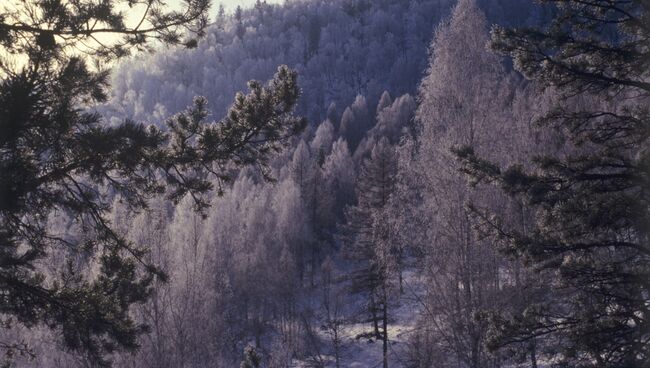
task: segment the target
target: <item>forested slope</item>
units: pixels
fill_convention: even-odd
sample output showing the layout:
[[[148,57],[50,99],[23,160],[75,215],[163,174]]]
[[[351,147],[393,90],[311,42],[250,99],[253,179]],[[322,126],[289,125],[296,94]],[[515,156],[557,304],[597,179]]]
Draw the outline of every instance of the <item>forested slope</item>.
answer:
[[[329,105],[335,103],[339,116],[359,93],[366,97],[370,105],[376,104],[383,91],[389,91],[392,95],[413,94],[427,65],[427,49],[436,25],[449,14],[453,1],[444,0],[391,1],[299,0],[289,1],[282,5],[261,3],[250,9],[239,9],[233,14],[219,13],[204,38],[193,51],[181,48],[140,56],[119,66],[113,75],[111,109],[116,116],[151,121],[157,121],[184,108],[196,94],[207,97],[215,117],[223,116],[235,92],[245,89],[247,81],[252,79],[267,80],[281,63],[297,69],[301,77],[302,95],[298,111],[308,117],[311,123],[317,125],[326,118]],[[541,16],[530,7],[517,1],[505,0],[486,0],[484,6],[493,16],[491,22],[515,24],[538,22]]]
[[[602,226],[590,240],[637,238],[632,220],[612,230],[604,211],[593,214],[571,189],[605,202],[600,191],[622,191],[616,197],[627,201],[627,175],[616,176],[612,185],[573,183],[609,173],[599,167],[643,159],[633,145],[606,145],[607,161],[593,157],[608,135],[579,123],[593,117],[582,110],[596,109],[597,119],[640,114],[648,96],[622,88],[600,93],[594,86],[566,90],[576,81],[557,69],[540,78],[539,71],[553,63],[527,59],[518,47],[496,42],[507,33],[491,32],[493,25],[545,25],[562,10],[515,0],[297,0],[274,6],[260,1],[254,8],[219,14],[195,48],[167,48],[121,62],[112,75],[110,101],[93,107],[114,125],[126,118],[162,126],[166,118],[181,124],[179,113],[198,95],[206,96],[210,120],[232,115],[231,100],[251,79],[268,80],[282,63],[297,70],[301,92],[296,113],[307,117],[309,124],[302,133],[281,139],[286,144],[263,169],[223,165],[224,180],[211,182],[221,193],[202,198],[209,204],[198,213],[191,192],[173,203],[155,196],[143,211],[131,211],[121,196],[111,192],[111,224],[132,242],[150,246],[146,258],[169,274],[168,282],[158,282],[150,298],[132,310],[136,320],[149,326],[136,353],[111,355],[116,367],[466,367],[473,368],[539,366],[616,360],[616,353],[599,358],[598,349],[612,348],[604,337],[564,349],[563,344],[581,338],[590,325],[579,318],[565,326],[562,318],[584,305],[590,321],[605,318],[599,332],[610,333],[608,322],[630,329],[635,343],[647,338],[642,322],[624,322],[641,314],[642,304],[620,306],[619,314],[603,317],[597,311],[610,299],[591,299],[590,286],[578,282],[587,278],[622,300],[602,277],[642,277],[648,257],[596,244],[597,252],[583,252],[582,238],[592,227]],[[17,336],[42,336],[35,348],[37,365],[52,367],[84,366],[74,355],[59,352],[52,343],[57,335],[44,330],[17,329]],[[56,215],[48,225],[67,236],[84,236],[63,213]],[[630,287],[631,300],[647,300],[647,289]],[[543,125],[554,119],[574,119],[574,125]],[[636,194],[644,175],[632,175]],[[16,361],[27,366],[35,362],[20,358]],[[626,258],[639,261],[627,269]],[[598,264],[611,274],[598,274]]]

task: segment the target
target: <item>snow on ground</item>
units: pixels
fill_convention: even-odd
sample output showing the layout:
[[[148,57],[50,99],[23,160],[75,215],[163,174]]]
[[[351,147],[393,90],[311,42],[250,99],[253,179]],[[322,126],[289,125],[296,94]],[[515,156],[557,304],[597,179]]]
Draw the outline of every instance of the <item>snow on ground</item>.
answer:
[[[389,332],[389,367],[394,368],[403,367],[404,352],[408,338],[417,326],[417,320],[422,306],[421,301],[423,294],[423,279],[413,270],[404,271],[403,294],[399,297],[399,301],[393,307],[393,311],[389,310],[390,319],[388,328]],[[382,340],[363,338],[357,339],[357,336],[372,329],[370,323],[348,323],[342,327],[342,340],[344,348],[342,354],[340,366],[348,368],[367,368],[382,367]],[[330,356],[325,356],[321,358],[328,363],[327,367],[334,367],[334,358]],[[318,331],[323,341],[329,341],[329,337],[322,331]],[[295,367],[308,367],[304,362],[296,362]]]

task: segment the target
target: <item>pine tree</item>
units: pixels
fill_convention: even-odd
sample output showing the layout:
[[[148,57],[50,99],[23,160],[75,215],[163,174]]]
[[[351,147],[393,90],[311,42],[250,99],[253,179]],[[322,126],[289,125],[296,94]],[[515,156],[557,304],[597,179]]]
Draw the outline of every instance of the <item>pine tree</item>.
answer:
[[[527,260],[538,272],[552,277],[550,303],[533,305],[520,314],[494,314],[492,348],[504,347],[542,337],[558,341],[559,350],[550,356],[563,366],[582,367],[648,367],[650,360],[650,285],[647,281],[650,273],[650,216],[649,212],[650,162],[649,138],[650,112],[648,108],[650,64],[647,54],[650,47],[650,10],[647,1],[562,0],[547,2],[556,6],[553,21],[548,27],[529,29],[494,28],[491,47],[512,57],[518,70],[542,84],[556,88],[563,95],[557,107],[539,121],[543,129],[556,129],[568,142],[562,155],[543,154],[535,157],[536,168],[527,170],[520,164],[503,169],[476,154],[470,146],[455,150],[473,184],[490,182],[534,209],[535,222],[532,233],[523,233],[507,226],[491,213],[475,208],[474,213],[478,225],[505,253]]]
[[[201,36],[207,20],[208,1],[191,1],[183,11],[165,11],[163,1],[149,1],[141,14],[143,21],[135,27],[126,26],[122,6],[134,6],[132,1],[110,0],[100,2],[84,0],[65,5],[59,2],[25,1],[12,12],[3,7],[0,11],[0,36],[2,79],[0,83],[0,275],[0,289],[5,296],[0,303],[0,312],[27,326],[44,325],[59,332],[67,349],[84,354],[94,366],[110,365],[105,355],[121,349],[133,351],[139,346],[137,339],[148,327],[132,319],[131,307],[149,300],[155,279],[163,280],[166,275],[147,259],[148,244],[135,244],[115,229],[108,216],[113,197],[120,197],[132,212],[146,208],[150,197],[166,194],[167,199],[177,202],[186,195],[191,196],[197,209],[206,209],[205,194],[230,179],[225,167],[256,165],[269,180],[268,162],[270,155],[284,147],[286,138],[304,127],[304,120],[292,116],[299,92],[294,71],[282,66],[268,86],[253,80],[248,94],[238,94],[226,117],[218,122],[207,122],[206,99],[197,98],[193,106],[169,119],[165,130],[129,121],[108,126],[98,114],[87,108],[89,104],[106,101],[109,71],[88,67],[88,61],[102,62],[126,55],[130,50],[146,48],[149,41],[158,40],[171,44],[197,45],[195,40],[185,38],[182,33]],[[47,222],[49,214],[66,214],[85,234],[83,241],[71,241],[49,230]],[[57,254],[88,254],[89,264],[69,266],[55,274],[46,273],[45,264]],[[17,67],[5,60],[7,55],[19,56],[24,63]],[[97,41],[97,35],[114,34],[119,36],[106,43]]]
[[[196,37],[203,35],[208,20],[207,13],[210,6],[210,0],[198,0],[185,3],[181,10],[169,10],[163,1],[155,0],[140,2],[124,0],[109,0],[100,2],[83,0],[71,4],[63,2],[47,2],[28,0],[17,6],[0,7],[0,44],[4,50],[1,65],[4,73],[11,75],[17,73],[14,63],[8,62],[11,57],[20,55],[29,58],[31,70],[38,64],[42,69],[51,66],[57,56],[66,56],[58,59],[65,65],[70,56],[79,53],[108,61],[128,55],[133,49],[140,50],[149,48],[154,40],[169,44],[175,44],[193,47],[197,45]],[[125,8],[141,21],[135,24],[127,22]],[[103,37],[111,34],[119,37]]]

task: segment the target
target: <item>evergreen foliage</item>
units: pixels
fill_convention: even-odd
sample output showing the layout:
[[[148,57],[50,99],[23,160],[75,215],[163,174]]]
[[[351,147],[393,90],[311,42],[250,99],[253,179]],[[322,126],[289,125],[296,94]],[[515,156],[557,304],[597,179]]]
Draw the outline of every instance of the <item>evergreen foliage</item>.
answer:
[[[162,1],[140,2],[105,1],[57,2],[28,1],[13,11],[4,6],[0,15],[0,44],[4,53],[2,65],[3,77],[0,87],[0,289],[5,296],[0,303],[0,312],[26,326],[44,325],[60,332],[66,349],[84,353],[91,365],[110,365],[105,355],[121,349],[133,351],[138,347],[138,336],[148,331],[148,326],[133,319],[132,306],[144,303],[151,296],[154,279],[165,280],[166,274],[147,258],[148,244],[131,242],[115,229],[109,218],[112,200],[117,196],[133,211],[144,210],[153,196],[164,194],[175,203],[188,193],[200,211],[208,205],[203,195],[212,190],[214,177],[219,185],[230,178],[227,169],[257,164],[265,178],[270,179],[267,168],[269,156],[282,148],[290,137],[305,127],[305,121],[291,115],[299,95],[296,72],[282,66],[267,86],[255,81],[249,83],[250,93],[237,95],[228,115],[219,122],[206,123],[207,103],[203,97],[196,98],[192,107],[168,119],[166,130],[128,120],[109,127],[98,113],[87,108],[89,104],[105,101],[108,93],[107,70],[88,68],[88,61],[123,56],[131,49],[145,47],[150,38],[173,44],[182,43],[180,30],[190,30],[200,37],[206,22],[207,0],[190,1],[183,12],[165,12]],[[80,240],[61,235],[51,228],[50,219],[66,215],[85,234]],[[142,20],[136,27],[125,26],[125,14],[115,9],[121,6],[135,7],[143,5]],[[46,272],[48,264],[62,255],[66,258],[56,273]],[[6,61],[11,55],[25,57],[25,65],[14,67]],[[104,44],[96,38],[107,33],[122,36]],[[94,40],[96,46],[86,49]]]
[[[559,343],[554,354],[560,365],[578,367],[646,367],[650,359],[650,328],[648,276],[650,268],[649,217],[650,152],[648,146],[650,115],[648,108],[649,86],[647,82],[650,60],[646,55],[650,48],[649,9],[646,1],[549,1],[556,6],[555,18],[548,27],[528,29],[494,28],[491,47],[513,57],[518,70],[541,83],[557,87],[566,99],[538,121],[544,129],[556,129],[568,143],[561,154],[539,155],[534,158],[535,169],[516,164],[504,169],[476,154],[471,147],[458,148],[455,152],[475,184],[487,182],[497,185],[507,194],[523,201],[534,210],[534,225],[531,232],[523,233],[504,224],[501,219],[480,208],[474,208],[474,214],[481,231],[494,237],[501,250],[508,254],[525,259],[539,272],[552,275],[553,280],[548,302],[531,305],[521,314],[494,314],[491,347],[496,348],[528,341],[537,337],[555,339]]]

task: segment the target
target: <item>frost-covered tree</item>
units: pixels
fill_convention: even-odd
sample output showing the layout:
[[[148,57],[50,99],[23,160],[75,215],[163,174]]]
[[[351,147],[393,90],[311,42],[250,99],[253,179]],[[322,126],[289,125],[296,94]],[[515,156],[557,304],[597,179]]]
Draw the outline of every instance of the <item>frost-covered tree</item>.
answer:
[[[367,102],[365,97],[361,95],[358,95],[350,106],[343,112],[339,132],[340,136],[344,138],[353,152],[366,133],[372,126],[373,120],[369,112]]]
[[[394,251],[387,214],[388,202],[394,190],[396,170],[396,158],[394,150],[385,137],[375,145],[370,156],[363,162],[355,187],[357,203],[345,210],[345,223],[343,227],[344,250],[349,258],[355,262],[354,268],[349,275],[352,291],[363,294],[367,299],[367,309],[370,317],[367,321],[371,323],[374,331],[364,336],[374,336],[382,341],[383,366],[388,368],[388,350],[389,336],[388,332],[389,310],[395,283],[394,262]]]
[[[392,103],[393,102],[389,92],[388,91],[384,91],[381,96],[377,105],[376,114],[377,115],[379,115],[383,109],[391,105]]]
[[[344,349],[343,332],[343,327],[346,321],[345,314],[345,303],[346,293],[337,280],[337,272],[332,258],[327,257],[322,266],[322,306],[323,314],[321,318],[323,322],[324,329],[330,340],[336,368],[340,368]]]
[[[310,284],[314,286],[314,279],[317,266],[321,261],[321,257],[324,247],[324,232],[326,227],[333,221],[331,213],[331,200],[326,192],[326,187],[322,185],[322,172],[319,162],[319,157],[312,157],[309,147],[304,141],[301,141],[295,151],[291,165],[293,179],[300,189],[301,197],[309,218],[309,222],[314,235],[312,239],[303,243],[303,251],[296,254],[299,258],[300,262],[300,269],[301,281],[304,274],[304,266],[308,264],[309,268]]]
[[[422,209],[425,192],[422,186],[422,174],[417,166],[415,144],[414,138],[407,133],[396,148],[397,173],[394,192],[388,201],[387,208],[391,239],[394,249],[395,264],[398,275],[400,292],[404,294],[404,287],[403,272],[406,267],[407,260],[411,257],[416,265],[421,264],[428,240],[426,228],[429,224],[427,216],[423,216]]]
[[[243,23],[243,11],[240,5],[238,5],[235,11],[234,15],[236,23],[235,24],[236,29],[235,32],[236,36],[241,40],[244,36],[246,32],[246,28],[244,24]]]
[[[431,48],[431,63],[419,91],[419,105],[417,111],[417,143],[403,157],[407,162],[400,164],[401,169],[411,172],[412,181],[404,184],[421,191],[420,198],[411,196],[411,202],[420,203],[421,228],[415,233],[426,234],[426,238],[419,241],[424,259],[422,265],[428,280],[425,320],[433,334],[451,352],[441,364],[461,363],[469,367],[486,367],[497,364],[485,348],[487,333],[487,322],[474,318],[481,310],[502,307],[500,271],[505,263],[473,229],[466,203],[472,201],[498,208],[503,202],[492,190],[472,191],[464,185],[464,179],[451,149],[465,142],[470,142],[493,157],[497,157],[515,144],[508,126],[493,122],[502,116],[506,122],[510,92],[506,87],[507,76],[499,58],[486,48],[488,40],[486,19],[473,0],[461,0],[455,7],[449,20],[438,26]],[[409,212],[396,209],[408,216]]]
[[[141,347],[133,358],[148,365],[158,365],[164,368],[171,367],[175,360],[174,343],[169,333],[172,321],[172,317],[169,310],[173,290],[170,283],[157,281],[149,300],[136,308],[137,319],[151,327],[149,333],[145,334],[141,340]],[[148,261],[157,265],[166,272],[171,268],[173,260],[173,253],[169,246],[170,242],[170,233],[168,227],[170,220],[170,214],[163,200],[158,200],[151,204],[148,210],[142,212],[134,217],[129,215],[128,209],[117,201],[113,204],[114,208],[112,221],[134,242],[141,244],[146,244],[150,247],[150,251],[147,255]]]
[[[340,117],[337,111],[337,107],[335,102],[331,102],[326,111],[326,119],[330,121],[333,125],[335,129],[335,131],[338,131],[340,124],[340,120],[339,122]]]
[[[170,315],[170,325],[166,334],[173,344],[168,348],[175,353],[173,362],[161,362],[157,364],[170,364],[170,366],[186,366],[205,367],[207,362],[214,360],[217,355],[212,344],[206,342],[215,339],[215,332],[222,328],[219,317],[207,320],[202,317],[215,311],[215,301],[219,296],[213,286],[212,270],[214,263],[212,245],[204,240],[205,222],[202,216],[193,210],[193,204],[190,196],[186,196],[175,209],[174,217],[168,224],[170,242],[167,246],[171,257],[168,266],[170,301],[165,307]]]
[[[324,159],[329,155],[332,149],[332,145],[335,139],[335,130],[334,126],[331,121],[327,119],[319,125],[310,144],[311,151],[317,156],[317,160],[321,166],[324,162]]]
[[[392,144],[397,144],[400,140],[404,129],[408,129],[412,127],[412,122],[417,106],[416,102],[412,96],[407,94],[399,97],[393,102],[380,109],[378,104],[378,111],[376,119],[377,123],[370,132],[369,135],[379,137],[387,137]]]
[[[291,167],[292,177],[294,181],[298,186],[303,194],[306,195],[309,193],[311,184],[312,184],[311,180],[313,173],[314,165],[309,147],[305,141],[301,140],[295,150],[292,158]]]
[[[356,177],[355,164],[353,160],[346,141],[340,138],[332,145],[331,153],[327,157],[323,166],[323,176],[327,190],[327,195],[333,199],[331,202],[333,216],[338,219],[342,218],[344,206],[352,203],[354,195],[354,185]]]

